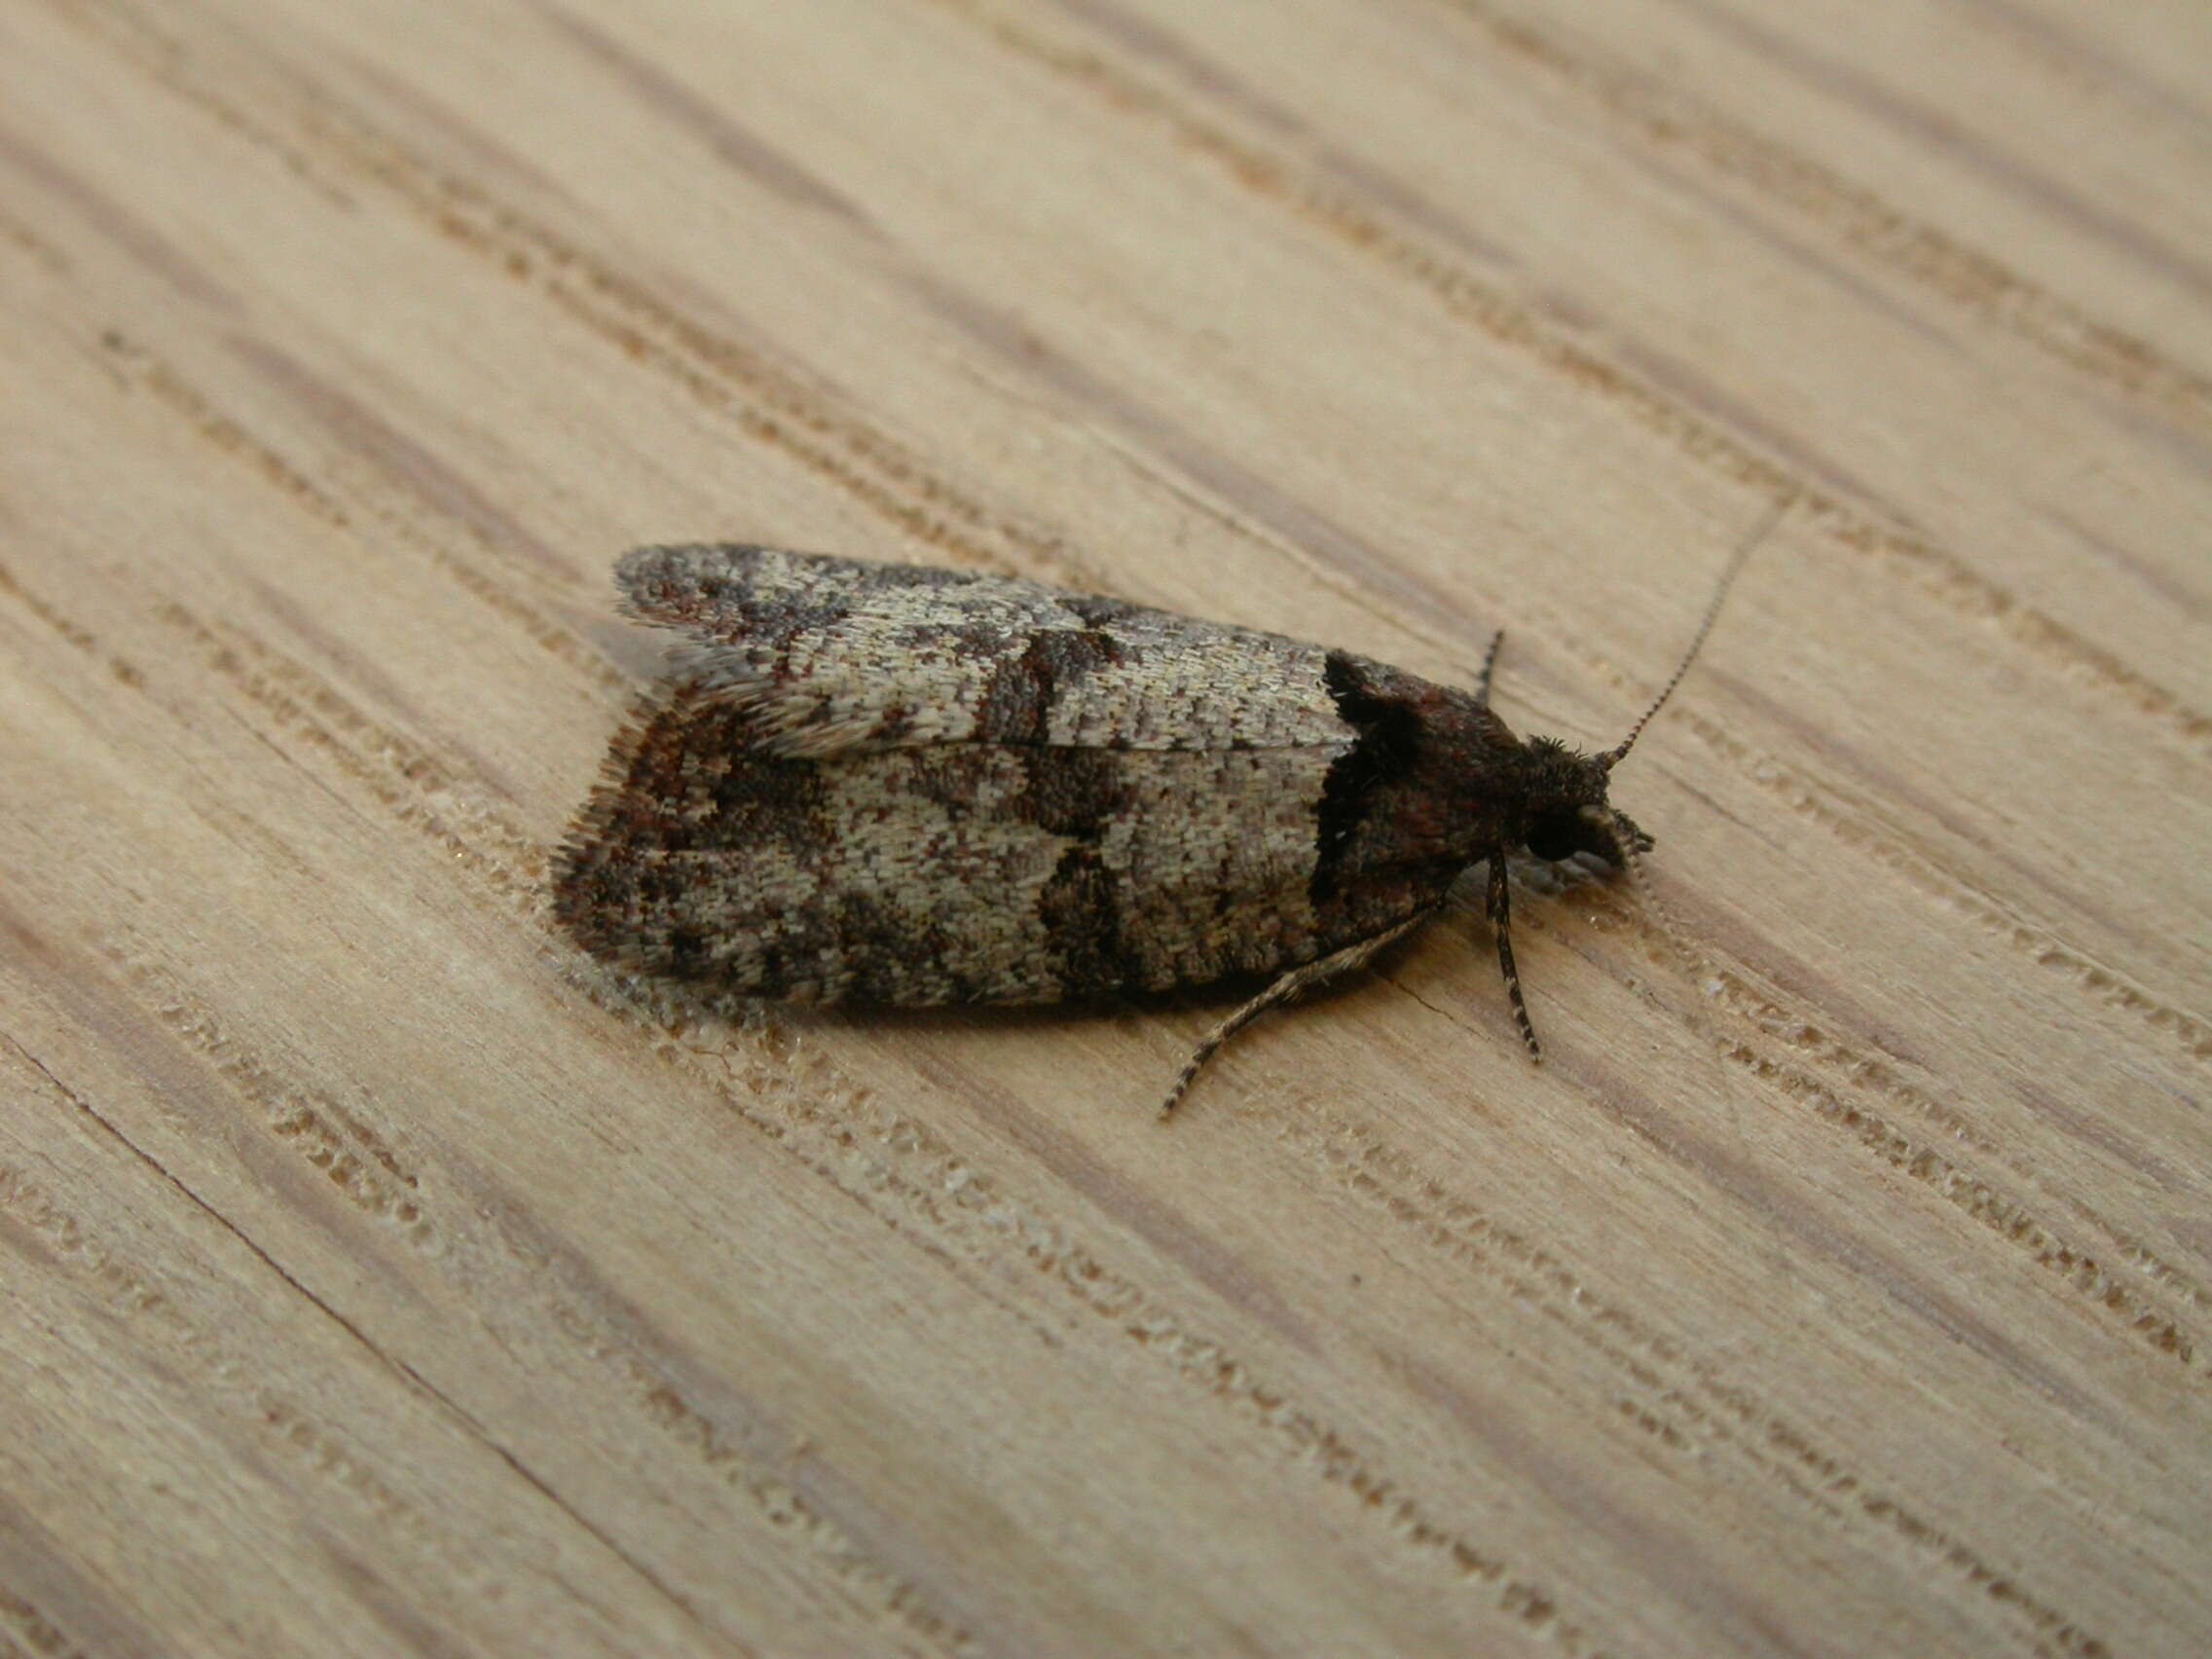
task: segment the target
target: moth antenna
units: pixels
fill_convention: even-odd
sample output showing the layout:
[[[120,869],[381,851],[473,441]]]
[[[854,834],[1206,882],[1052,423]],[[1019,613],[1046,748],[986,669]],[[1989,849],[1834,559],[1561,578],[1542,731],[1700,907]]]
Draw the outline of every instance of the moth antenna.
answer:
[[[1683,679],[1716,620],[1729,591],[1751,554],[1799,498],[1795,491],[1773,501],[1748,536],[1736,548],[1719,581],[1692,641],[1670,680],[1617,747],[1596,757],[1608,770],[1627,755],[1642,731]]]
[[[1485,653],[1477,679],[1475,695],[1478,705],[1486,709],[1490,706],[1494,669],[1502,643],[1504,630],[1500,627],[1493,635]]]

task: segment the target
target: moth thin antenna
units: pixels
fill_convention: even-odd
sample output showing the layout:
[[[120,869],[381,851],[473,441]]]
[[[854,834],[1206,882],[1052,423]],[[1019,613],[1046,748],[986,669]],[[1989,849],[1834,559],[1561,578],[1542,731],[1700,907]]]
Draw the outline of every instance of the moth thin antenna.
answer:
[[[1485,653],[1477,680],[1475,697],[1479,706],[1487,709],[1490,705],[1493,686],[1493,672],[1502,643],[1504,630],[1500,627],[1493,635]]]
[[[1627,755],[1646,725],[1663,707],[1686,674],[1718,616],[1727,594],[1751,556],[1798,498],[1795,491],[1773,501],[1751,533],[1737,547],[1723,572],[1694,637],[1670,680],[1617,748],[1596,757],[1608,770]]]

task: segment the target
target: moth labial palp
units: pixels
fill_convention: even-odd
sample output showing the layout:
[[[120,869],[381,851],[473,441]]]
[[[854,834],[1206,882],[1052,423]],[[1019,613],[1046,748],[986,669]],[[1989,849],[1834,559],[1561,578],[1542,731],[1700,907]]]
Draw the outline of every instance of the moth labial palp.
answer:
[[[853,1006],[1054,1005],[1256,977],[1266,987],[1206,1036],[1174,1085],[1163,1113],[1221,1044],[1259,1014],[1365,962],[1434,915],[1462,871],[1489,863],[1488,905],[1513,1014],[1531,1054],[1540,1052],[1513,961],[1505,857],[1513,849],[1555,862],[1585,852],[1622,866],[1652,842],[1607,796],[1611,771],[1682,679],[1743,563],[1789,503],[1781,500],[1739,548],[1680,666],[1620,745],[1595,756],[1513,732],[1490,706],[1493,638],[1474,692],[1447,686],[1343,650],[1006,576],[863,562],[745,544],[655,546],[625,555],[615,574],[629,613],[687,637],[667,677],[640,699],[559,853],[552,893],[557,922],[592,954],[625,969],[711,981],[743,994]]]

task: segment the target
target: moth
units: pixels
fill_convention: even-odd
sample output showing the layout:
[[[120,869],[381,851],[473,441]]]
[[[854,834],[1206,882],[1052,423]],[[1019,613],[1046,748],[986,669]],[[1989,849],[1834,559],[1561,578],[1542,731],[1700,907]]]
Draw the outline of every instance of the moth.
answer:
[[[1052,1005],[1259,977],[1265,986],[1204,1037],[1167,1094],[1164,1114],[1227,1038],[1264,1012],[1363,964],[1435,915],[1463,871],[1486,864],[1488,907],[1510,1006],[1530,1053],[1540,1053],[1512,956],[1507,855],[1520,850],[1554,863],[1583,854],[1629,866],[1653,841],[1607,798],[1611,773],[1688,668],[1755,535],[1744,544],[1674,678],[1619,745],[1599,755],[1514,733],[1490,704],[1494,637],[1471,691],[1442,684],[1344,650],[1006,576],[857,561],[742,544],[648,546],[619,560],[615,578],[629,614],[686,636],[666,679],[639,703],[558,856],[552,898],[556,920],[588,952],[623,969],[709,981],[760,997],[855,1006]]]

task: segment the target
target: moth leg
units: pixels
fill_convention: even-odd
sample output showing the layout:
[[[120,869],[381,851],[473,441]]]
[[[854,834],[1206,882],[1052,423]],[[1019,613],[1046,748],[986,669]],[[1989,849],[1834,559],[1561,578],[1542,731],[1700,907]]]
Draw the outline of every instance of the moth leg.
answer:
[[[1504,630],[1500,628],[1494,632],[1487,648],[1477,677],[1475,695],[1478,706],[1488,709],[1490,703],[1493,670],[1501,647]]]
[[[1263,1013],[1330,978],[1361,967],[1381,951],[1433,916],[1439,906],[1431,905],[1371,936],[1327,956],[1286,972],[1211,1030],[1193,1052],[1160,1108],[1160,1117],[1166,1119],[1202,1067],[1230,1038]]]
[[[1495,934],[1501,970],[1512,1010],[1521,1033],[1532,1058],[1540,1059],[1540,1049],[1527,1010],[1510,941],[1510,911],[1505,852],[1501,847],[1493,849],[1489,857],[1488,913]]]

